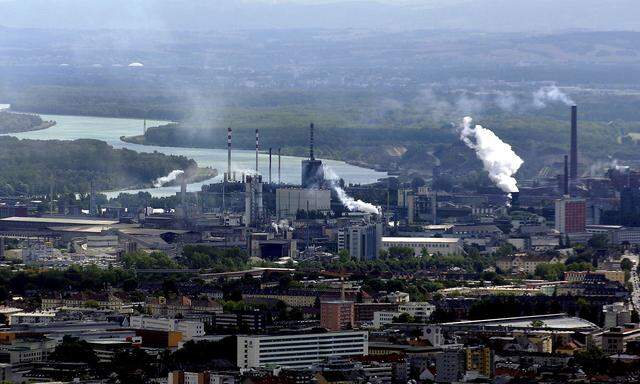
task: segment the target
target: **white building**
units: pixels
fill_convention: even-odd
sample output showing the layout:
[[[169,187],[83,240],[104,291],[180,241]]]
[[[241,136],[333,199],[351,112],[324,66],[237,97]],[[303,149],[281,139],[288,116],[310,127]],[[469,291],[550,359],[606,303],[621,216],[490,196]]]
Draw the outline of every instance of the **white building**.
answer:
[[[11,364],[17,364],[35,362],[46,360],[49,354],[53,352],[57,344],[56,340],[46,339],[35,341],[24,341],[14,340],[11,344],[5,345],[4,344],[0,345],[0,356],[5,361]]]
[[[278,219],[286,218],[287,219],[295,219],[296,215],[298,211],[317,211],[325,213],[331,211],[331,191],[324,189],[313,189],[291,188],[280,188],[276,190],[276,211]]]
[[[376,328],[381,328],[385,325],[392,324],[394,319],[402,314],[399,312],[376,311],[373,314],[373,326]]]
[[[200,321],[174,319],[156,318],[141,316],[131,316],[129,319],[129,326],[134,329],[142,329],[166,331],[178,331],[182,333],[184,340],[189,340],[195,337],[205,335],[204,323]]]
[[[436,309],[435,305],[428,302],[410,302],[406,303],[399,304],[398,311],[401,313],[406,313],[410,315],[415,318],[418,318],[422,320],[428,320]]]
[[[45,324],[50,322],[54,320],[56,315],[56,311],[44,311],[42,312],[23,312],[11,314],[9,317],[9,325],[24,324]]]
[[[368,355],[368,332],[358,331],[341,331],[337,332],[317,333],[303,334],[305,333],[289,334],[237,336],[237,364],[241,369],[254,368],[269,365],[273,365],[290,368],[307,368],[330,357],[340,357]]]
[[[386,298],[389,303],[409,303],[410,301],[410,297],[409,293],[398,291],[394,291],[396,292],[391,292],[386,295]]]
[[[455,238],[443,238],[421,237],[382,237],[382,249],[387,250],[394,247],[410,248],[413,249],[415,255],[421,255],[424,248],[429,254],[454,255],[463,254],[462,240]]]
[[[168,374],[167,384],[235,384],[236,379],[233,375],[213,373],[208,371],[202,372],[191,372],[173,371]]]
[[[370,260],[377,259],[382,248],[382,232],[383,234],[382,224],[378,223],[363,225],[353,225],[339,230],[337,242],[338,244],[338,250],[347,250],[351,258],[359,260]]]
[[[118,236],[116,235],[107,235],[101,236],[89,235],[86,237],[87,241],[87,246],[90,248],[118,247],[119,243]]]

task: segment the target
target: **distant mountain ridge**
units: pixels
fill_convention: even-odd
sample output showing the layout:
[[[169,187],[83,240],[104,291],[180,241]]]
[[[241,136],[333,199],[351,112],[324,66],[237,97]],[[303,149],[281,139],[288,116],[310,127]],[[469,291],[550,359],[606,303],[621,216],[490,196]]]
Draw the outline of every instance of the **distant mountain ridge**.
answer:
[[[634,0],[475,0],[408,2],[397,3],[369,1],[339,1],[327,3],[263,2],[244,0],[94,0],[0,0],[0,25],[15,27],[78,29],[216,30],[291,28],[362,28],[400,30],[413,29],[449,29],[506,32],[528,31],[547,32],[563,30],[639,30],[640,1]]]

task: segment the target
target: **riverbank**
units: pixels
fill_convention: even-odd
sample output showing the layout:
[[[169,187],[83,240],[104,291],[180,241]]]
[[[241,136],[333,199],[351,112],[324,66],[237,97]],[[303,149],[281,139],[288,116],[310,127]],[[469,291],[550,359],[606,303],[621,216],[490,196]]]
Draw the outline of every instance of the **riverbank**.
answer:
[[[65,115],[41,115],[42,119],[56,121],[56,125],[47,129],[10,135],[20,139],[68,141],[83,139],[98,140],[106,143],[116,149],[125,149],[140,153],[172,155],[194,160],[199,167],[221,170],[227,163],[227,149],[208,149],[171,146],[154,146],[134,144],[121,140],[121,137],[130,137],[140,134],[145,125],[143,119],[112,118]],[[324,160],[347,184],[369,184],[385,177],[385,173],[375,171],[368,168],[357,167],[341,161]],[[280,175],[278,179],[276,160],[274,157],[274,178],[288,184],[299,184],[301,176],[300,165],[306,154],[301,147],[301,157],[283,155],[281,159]],[[251,150],[234,149],[232,160],[232,170],[239,174],[249,172],[255,169],[255,152]],[[178,185],[158,188],[147,188],[141,191],[149,192],[153,196],[172,196],[181,189]],[[220,177],[219,173],[216,177],[188,184],[187,189],[190,192],[200,191],[203,185],[218,181]],[[136,193],[141,190],[124,189],[115,191],[111,188],[98,188],[103,191],[111,190],[107,196],[117,195],[119,192]],[[259,157],[261,171],[267,170],[268,154],[261,153]],[[146,120],[146,128],[170,124],[166,121]],[[172,170],[185,168],[181,166],[166,168],[164,173],[157,176],[165,176]],[[140,185],[136,181],[118,185]]]
[[[0,112],[0,134],[14,134],[48,129],[56,125],[56,120],[42,120],[40,116],[36,114],[15,113],[11,112],[6,109],[2,109]]]

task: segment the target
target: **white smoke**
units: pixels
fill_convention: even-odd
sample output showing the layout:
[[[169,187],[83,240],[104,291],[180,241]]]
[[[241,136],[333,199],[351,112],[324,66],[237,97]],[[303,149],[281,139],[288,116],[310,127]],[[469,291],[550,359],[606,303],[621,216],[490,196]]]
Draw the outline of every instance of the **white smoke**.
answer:
[[[166,176],[161,177],[157,178],[154,182],[154,187],[159,188],[166,184],[175,180],[179,175],[184,174],[184,170],[173,170]]]
[[[342,204],[350,211],[356,211],[380,215],[381,211],[380,208],[370,203],[365,202],[361,200],[357,200],[347,194],[340,186],[338,182],[340,177],[330,168],[324,165],[324,173],[326,178],[330,183],[331,187],[336,193]]]
[[[479,125],[472,127],[473,118],[466,116],[463,120],[463,125],[460,134],[460,138],[467,146],[475,151],[477,156],[483,163],[484,168],[489,174],[490,179],[503,191],[507,193],[518,192],[517,181],[513,176],[523,164],[523,160],[513,151],[510,145],[504,142],[492,131]]]
[[[534,107],[538,108],[542,108],[546,107],[547,103],[554,102],[559,102],[563,103],[568,106],[575,105],[575,102],[567,95],[554,85],[542,87],[533,94],[533,103]]]
[[[282,230],[283,231],[292,231],[295,229],[289,225],[289,221],[285,219],[282,219],[277,222],[272,222],[271,225],[274,229],[277,234]]]
[[[512,112],[516,106],[518,102],[517,98],[511,92],[507,91],[496,91],[495,96],[495,104],[502,110],[508,112]]]

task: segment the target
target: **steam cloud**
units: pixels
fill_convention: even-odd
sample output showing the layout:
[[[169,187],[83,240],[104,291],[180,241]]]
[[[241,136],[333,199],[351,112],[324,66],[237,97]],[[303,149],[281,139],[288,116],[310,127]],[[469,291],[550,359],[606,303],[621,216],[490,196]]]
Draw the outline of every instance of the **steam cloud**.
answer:
[[[504,142],[492,131],[479,125],[472,127],[473,118],[465,116],[460,134],[460,139],[470,148],[474,150],[477,156],[483,163],[484,168],[489,174],[490,179],[503,191],[507,193],[518,192],[517,181],[513,176],[523,164],[523,160],[513,151],[510,145]]]
[[[330,183],[331,187],[336,193],[342,204],[350,211],[356,211],[374,214],[381,214],[380,208],[370,203],[365,202],[361,200],[357,200],[347,194],[344,190],[338,183],[339,177],[331,168],[324,166],[324,172],[327,179]]]
[[[288,220],[284,219],[282,219],[278,222],[272,222],[271,225],[274,229],[277,234],[279,234],[280,230],[285,231],[292,231],[295,229],[294,228],[290,226]]]
[[[554,85],[541,88],[533,94],[533,103],[536,108],[542,108],[546,107],[547,103],[552,102],[559,102],[563,103],[568,106],[575,105],[575,102],[567,95]]]
[[[184,174],[184,170],[173,170],[166,176],[161,177],[155,180],[154,183],[154,187],[159,188],[166,184],[175,180],[179,175]]]

